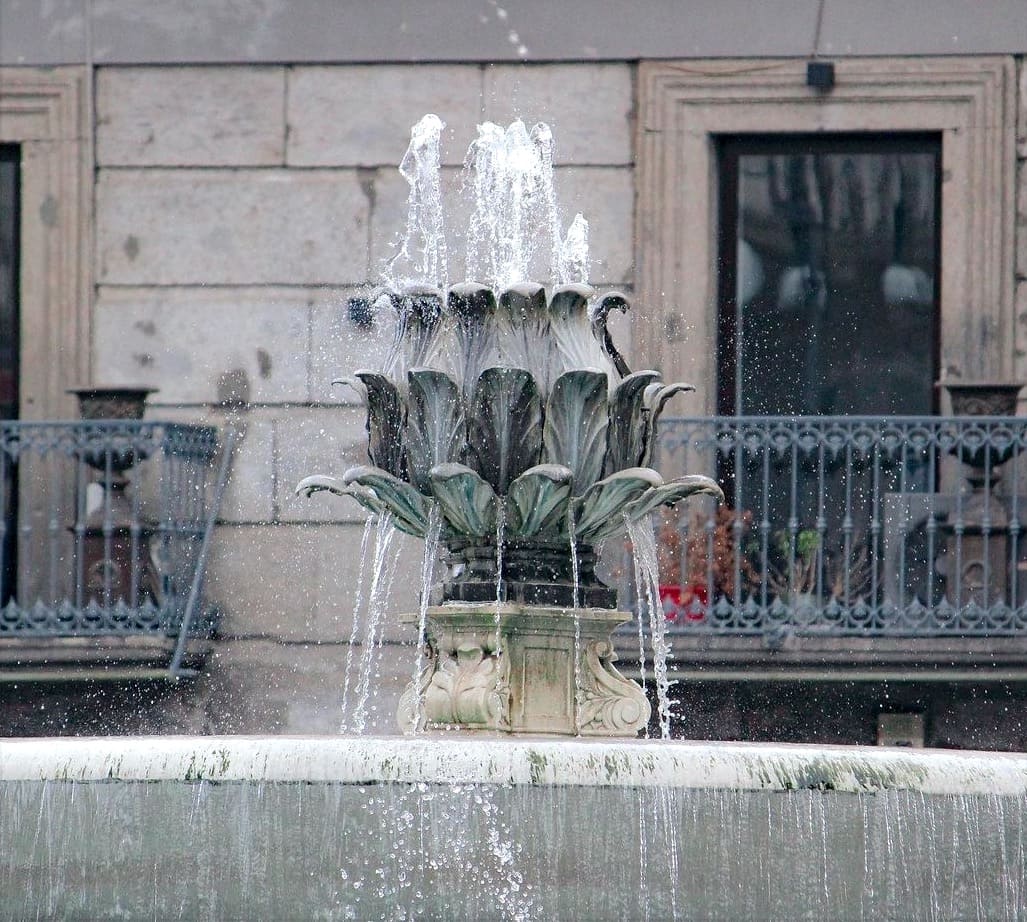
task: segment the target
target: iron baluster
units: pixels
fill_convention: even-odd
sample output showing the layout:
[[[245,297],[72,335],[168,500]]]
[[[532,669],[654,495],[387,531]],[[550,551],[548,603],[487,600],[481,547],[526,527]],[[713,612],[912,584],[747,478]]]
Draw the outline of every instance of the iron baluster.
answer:
[[[763,635],[785,624],[800,635],[812,632],[865,637],[1013,636],[1027,631],[1027,612],[1021,587],[1020,452],[1027,439],[1027,418],[913,417],[717,417],[662,420],[660,436],[665,453],[685,443],[688,451],[713,453],[734,462],[735,506],[727,519],[727,535],[721,538],[713,504],[700,506],[702,513],[678,524],[686,546],[678,572],[704,573],[710,592],[706,618],[676,622],[671,629],[676,632]],[[974,489],[985,491],[974,516],[956,463],[979,458],[986,481]],[[719,553],[736,580],[734,593],[714,593],[715,582],[725,576],[711,564]],[[811,570],[802,586],[795,573],[804,551]],[[803,588],[812,591],[799,610],[790,595]],[[1004,476],[1004,492],[994,492],[999,463]],[[706,531],[699,542],[690,540],[696,525]],[[988,466],[984,465],[984,450],[996,453]],[[700,571],[694,568],[700,552],[706,558]],[[985,559],[989,567],[987,583],[981,582]],[[977,549],[968,557],[971,537]]]

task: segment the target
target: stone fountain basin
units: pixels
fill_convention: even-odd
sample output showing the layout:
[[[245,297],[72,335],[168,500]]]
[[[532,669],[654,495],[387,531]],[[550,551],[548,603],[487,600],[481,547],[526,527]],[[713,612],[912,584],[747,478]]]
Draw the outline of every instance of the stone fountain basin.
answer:
[[[0,919],[63,918],[545,919],[1014,918],[1027,897],[1027,755],[865,748],[656,741],[509,739],[461,734],[395,738],[81,738],[10,740],[0,744]]]

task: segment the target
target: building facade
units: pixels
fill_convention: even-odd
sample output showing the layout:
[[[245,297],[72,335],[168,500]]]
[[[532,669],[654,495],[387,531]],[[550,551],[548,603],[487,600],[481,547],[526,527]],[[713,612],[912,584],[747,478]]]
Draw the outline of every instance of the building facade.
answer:
[[[397,170],[413,123],[429,111],[444,119],[443,178],[455,192],[464,155],[480,121],[543,120],[553,127],[559,204],[590,219],[593,285],[627,291],[634,303],[633,326],[617,330],[635,362],[699,386],[688,414],[947,413],[952,408],[933,391],[934,379],[1027,380],[1027,14],[1015,4],[943,4],[928,15],[882,3],[791,2],[774,11],[737,4],[657,4],[629,13],[619,4],[452,4],[443,12],[396,1],[361,10],[315,1],[282,5],[254,0],[203,12],[191,4],[59,4],[43,11],[0,1],[0,169],[7,163],[10,271],[0,396],[21,421],[74,419],[78,411],[66,389],[83,384],[151,386],[147,419],[230,428],[240,436],[209,548],[206,590],[221,619],[196,676],[170,682],[128,669],[117,647],[79,655],[80,638],[1,638],[0,732],[335,732],[339,727],[346,666],[365,654],[349,643],[359,579],[363,513],[345,501],[297,499],[292,487],[306,473],[340,471],[364,457],[364,414],[330,383],[362,363],[374,341],[353,309],[377,278],[406,221],[407,185]],[[676,639],[680,733],[706,737],[875,742],[884,712],[912,716],[911,739],[929,744],[1023,749],[1027,736],[1019,721],[1027,691],[1027,643],[1005,634],[996,642],[947,636],[925,654],[914,638],[868,648],[851,639],[777,647],[722,635]],[[792,284],[804,309],[817,302],[817,260],[838,249],[803,235],[810,226],[846,234],[875,207],[889,228],[887,266],[896,303],[919,305],[914,323],[855,332],[867,342],[857,393],[891,374],[878,404],[848,396],[838,381],[810,407],[786,401],[843,359],[826,350],[803,378],[789,372],[814,358],[794,345],[811,334],[787,314]],[[366,726],[391,733],[394,703],[413,670],[412,628],[389,618],[375,654],[382,694]],[[421,551],[410,545],[399,556],[393,607],[414,610]],[[742,311],[742,286],[758,277],[776,303]],[[773,321],[780,367],[758,352]],[[800,211],[838,202],[832,218],[802,219]],[[781,241],[808,254],[790,267]],[[879,339],[899,347],[873,353]]]

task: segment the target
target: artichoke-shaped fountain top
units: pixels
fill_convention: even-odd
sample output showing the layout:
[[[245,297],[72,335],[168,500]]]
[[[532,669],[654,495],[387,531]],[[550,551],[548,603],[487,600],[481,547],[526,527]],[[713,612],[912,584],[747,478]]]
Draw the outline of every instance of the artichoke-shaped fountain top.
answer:
[[[397,528],[422,538],[428,533],[433,504],[441,515],[443,541],[449,545],[462,542],[589,546],[658,508],[699,492],[723,497],[719,486],[707,476],[686,476],[667,482],[650,467],[659,415],[670,396],[693,388],[683,384],[664,384],[656,371],[631,372],[615,346],[606,321],[611,310],[627,310],[628,299],[618,291],[597,295],[588,285],[562,285],[548,292],[541,284],[525,283],[497,293],[485,285],[466,282],[443,291],[420,287],[382,295],[395,314],[395,341],[383,372],[359,371],[349,380],[366,403],[370,465],[352,468],[340,479],[319,475],[303,479],[296,491],[306,495],[323,490],[351,496],[373,513],[390,513]]]
[[[531,375],[543,399],[562,372],[586,368],[606,373],[612,385],[629,371],[607,331],[607,316],[612,309],[627,310],[627,299],[617,291],[596,297],[593,288],[583,284],[557,285],[548,298],[544,286],[532,282],[510,287],[496,296],[492,289],[478,283],[463,283],[452,287],[444,294],[436,289],[420,287],[383,295],[396,315],[396,334],[386,372],[401,381],[411,369],[428,368],[445,372],[460,385],[462,393],[469,398],[486,367],[522,368]]]

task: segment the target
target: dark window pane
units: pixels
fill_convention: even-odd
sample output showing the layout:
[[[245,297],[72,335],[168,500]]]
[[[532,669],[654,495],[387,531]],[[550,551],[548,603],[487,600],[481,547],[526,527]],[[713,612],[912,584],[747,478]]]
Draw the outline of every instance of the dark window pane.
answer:
[[[725,186],[721,265],[728,267],[721,288],[722,309],[721,330],[722,411],[745,414],[929,414],[933,409],[937,343],[938,141],[934,138],[800,138],[738,139],[724,143],[721,171]]]
[[[17,147],[0,145],[0,420],[18,417],[19,337],[19,287],[18,282],[19,254],[19,152]],[[17,534],[17,468],[10,459],[0,457],[0,570],[0,606],[6,605],[15,594]]]
[[[0,145],[0,419],[17,417],[18,408],[18,365],[19,343],[18,293],[18,175],[19,163],[17,147]]]

